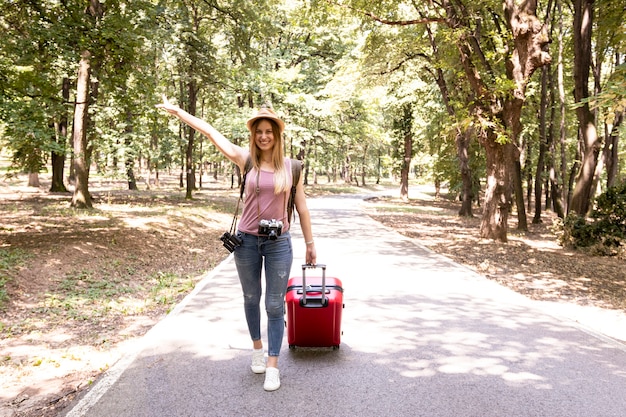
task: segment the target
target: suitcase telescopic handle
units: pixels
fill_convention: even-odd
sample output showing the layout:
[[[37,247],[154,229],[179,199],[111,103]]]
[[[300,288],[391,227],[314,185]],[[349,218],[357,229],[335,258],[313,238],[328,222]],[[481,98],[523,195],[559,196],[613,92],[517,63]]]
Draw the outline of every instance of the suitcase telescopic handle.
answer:
[[[306,285],[306,272],[305,274],[306,269],[311,268],[311,269],[320,268],[322,269],[322,305],[325,305],[326,291],[325,275],[326,273],[326,264],[302,264],[302,278],[303,292],[302,305],[306,305],[307,288]]]

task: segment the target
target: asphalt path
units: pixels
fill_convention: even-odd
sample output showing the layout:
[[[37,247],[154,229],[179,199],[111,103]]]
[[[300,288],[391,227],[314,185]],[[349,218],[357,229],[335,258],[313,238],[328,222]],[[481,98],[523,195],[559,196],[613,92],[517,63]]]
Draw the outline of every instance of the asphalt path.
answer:
[[[199,283],[195,290],[147,335],[69,408],[66,416],[135,416],[372,416],[485,417],[540,416],[555,417],[626,416],[626,345],[590,331],[573,321],[550,314],[535,303],[427,249],[364,215],[358,197],[323,197],[309,200],[319,262],[327,264],[327,275],[341,278],[345,287],[342,343],[340,349],[288,349],[286,335],[280,360],[282,388],[270,393],[263,391],[263,376],[250,372],[250,343],[243,313],[242,298],[232,256],[227,259]],[[297,225],[292,232],[295,256],[292,275],[300,275],[305,249]]]

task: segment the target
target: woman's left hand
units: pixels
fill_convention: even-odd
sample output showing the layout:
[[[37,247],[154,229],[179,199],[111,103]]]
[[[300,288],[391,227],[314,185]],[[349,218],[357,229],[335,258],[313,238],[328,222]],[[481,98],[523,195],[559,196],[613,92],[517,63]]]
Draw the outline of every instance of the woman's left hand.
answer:
[[[306,260],[306,264],[313,265],[317,264],[316,255],[316,254],[315,243],[306,246],[306,254],[305,258]]]

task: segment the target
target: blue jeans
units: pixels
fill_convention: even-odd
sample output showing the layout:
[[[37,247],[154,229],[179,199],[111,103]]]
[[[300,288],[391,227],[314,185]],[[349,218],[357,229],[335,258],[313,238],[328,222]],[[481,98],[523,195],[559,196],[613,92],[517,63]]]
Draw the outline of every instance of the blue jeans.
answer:
[[[271,240],[265,236],[256,236],[238,231],[237,236],[242,240],[242,244],[234,250],[234,258],[243,292],[245,315],[250,335],[253,341],[261,340],[260,320],[261,322],[260,304],[262,292],[261,274],[264,262],[266,283],[265,306],[268,319],[268,356],[279,356],[284,333],[284,299],[293,259],[293,251],[289,232],[284,233],[275,240]]]

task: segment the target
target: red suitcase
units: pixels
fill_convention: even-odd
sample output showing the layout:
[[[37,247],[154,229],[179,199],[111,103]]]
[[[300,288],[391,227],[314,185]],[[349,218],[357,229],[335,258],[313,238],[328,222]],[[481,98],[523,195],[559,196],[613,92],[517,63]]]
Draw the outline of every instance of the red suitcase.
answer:
[[[291,277],[288,282],[288,286],[286,294],[287,328],[289,348],[293,349],[297,346],[306,347],[328,347],[339,348],[341,336],[341,325],[342,311],[344,307],[342,283],[340,279],[326,276],[326,265],[320,264],[312,265],[304,264],[302,268],[302,277]],[[322,276],[306,277],[306,268],[322,268]]]

